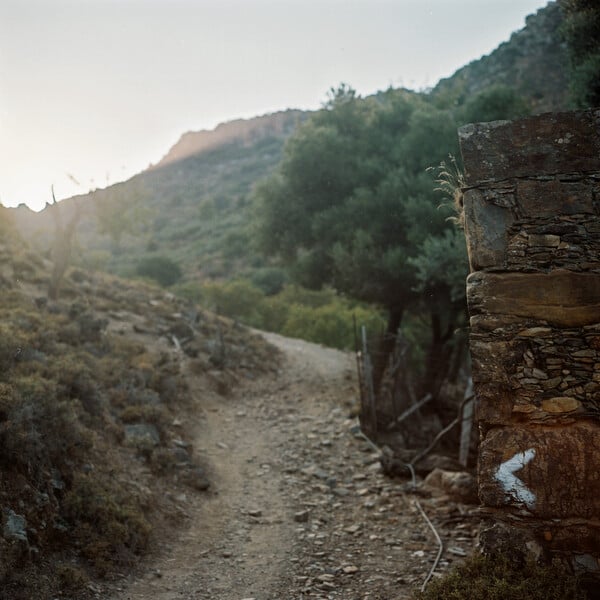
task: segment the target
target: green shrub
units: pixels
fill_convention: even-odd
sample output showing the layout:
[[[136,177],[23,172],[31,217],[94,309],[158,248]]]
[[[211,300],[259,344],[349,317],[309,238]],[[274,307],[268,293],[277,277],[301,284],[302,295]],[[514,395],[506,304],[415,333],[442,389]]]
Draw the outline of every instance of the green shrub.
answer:
[[[171,259],[165,256],[157,255],[155,256],[148,256],[142,259],[138,264],[136,268],[137,275],[149,278],[155,281],[165,287],[171,286],[181,279],[182,273],[180,266]]]
[[[287,273],[282,269],[274,267],[264,267],[253,272],[251,278],[252,283],[258,288],[267,296],[272,296],[278,294],[283,290],[284,286],[289,280]]]
[[[6,421],[0,433],[0,463],[19,471],[37,477],[43,477],[43,473],[53,468],[61,468],[71,461],[75,455],[80,455],[92,444],[89,436],[78,420],[78,403],[70,402],[58,396],[56,382],[35,376],[16,377],[10,395],[5,396],[4,408],[6,416]]]
[[[383,319],[375,311],[360,307],[352,307],[339,299],[326,305],[316,308],[309,307],[296,304],[291,307],[288,317],[282,331],[286,335],[304,339],[332,347],[349,350],[354,349],[355,341],[354,324],[355,318],[358,326],[365,325],[371,335],[381,330],[384,323]]]
[[[231,318],[239,319],[249,324],[257,324],[257,308],[263,298],[263,293],[249,282],[245,280],[235,280],[227,283],[208,283],[203,286],[202,294],[208,306],[218,313]]]
[[[281,300],[290,304],[298,304],[315,308],[322,307],[341,298],[332,288],[327,288],[317,291],[307,289],[297,285],[289,285],[284,287],[278,296]]]
[[[284,299],[280,295],[264,297],[258,308],[259,318],[256,326],[267,331],[278,332],[282,332],[289,315],[291,304]]]
[[[97,474],[89,475],[82,473],[76,473],[72,485],[65,496],[63,504],[65,517],[74,528],[74,535],[82,545],[82,553],[94,566],[99,575],[104,575],[115,562],[124,566],[131,565],[134,561],[136,555],[144,551],[148,545],[151,527],[130,494],[112,479],[102,480]]]
[[[238,319],[245,324],[263,329],[341,349],[354,349],[354,320],[359,326],[366,325],[370,335],[379,334],[385,323],[380,313],[374,308],[353,303],[339,296],[331,289],[316,291],[307,290],[298,286],[286,286],[276,295],[267,295],[247,280],[237,280],[224,283],[212,282],[203,285],[201,295],[207,306],[230,318]]]
[[[579,108],[586,108],[596,106],[600,100],[600,85],[599,81],[600,67],[600,52],[595,52],[587,57],[584,61],[573,67],[571,78],[571,93],[574,98]]]
[[[202,285],[197,281],[186,281],[175,284],[170,290],[176,295],[192,303],[199,304],[203,302]]]

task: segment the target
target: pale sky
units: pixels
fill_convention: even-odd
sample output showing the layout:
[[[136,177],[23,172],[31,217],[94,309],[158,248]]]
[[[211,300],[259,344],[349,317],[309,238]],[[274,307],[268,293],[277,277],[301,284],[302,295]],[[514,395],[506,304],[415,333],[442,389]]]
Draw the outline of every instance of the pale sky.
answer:
[[[316,109],[324,102],[328,89],[345,81],[364,96],[391,86],[418,89],[430,87],[465,64],[488,53],[524,25],[525,17],[548,3],[544,0],[0,0],[0,202],[11,207],[23,202],[38,210],[49,200],[52,183],[59,199],[128,178],[160,159],[185,131],[215,128],[218,123],[291,108]],[[69,173],[82,184],[79,188],[69,179]]]

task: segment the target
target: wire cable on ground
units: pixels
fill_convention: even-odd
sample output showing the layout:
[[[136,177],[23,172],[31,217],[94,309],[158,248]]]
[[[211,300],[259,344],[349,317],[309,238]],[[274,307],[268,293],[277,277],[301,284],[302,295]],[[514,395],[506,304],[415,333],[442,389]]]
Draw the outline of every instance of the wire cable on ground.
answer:
[[[421,593],[425,590],[427,585],[436,569],[438,565],[444,549],[442,540],[437,531],[430,520],[427,516],[420,504],[418,500],[414,499],[414,503],[421,515],[427,523],[430,528],[434,534],[439,546],[438,552],[435,561],[421,587]]]
[[[419,512],[433,533],[439,546],[437,555],[433,565],[428,574],[421,587],[421,591],[424,591],[427,585],[434,573],[442,556],[444,548],[442,540],[431,521],[426,514],[418,500],[414,497],[413,502]],[[360,429],[357,434],[362,438],[376,451],[382,454],[381,449]],[[411,473],[412,484],[412,488],[416,489],[416,477],[414,467],[412,463],[404,463]]]

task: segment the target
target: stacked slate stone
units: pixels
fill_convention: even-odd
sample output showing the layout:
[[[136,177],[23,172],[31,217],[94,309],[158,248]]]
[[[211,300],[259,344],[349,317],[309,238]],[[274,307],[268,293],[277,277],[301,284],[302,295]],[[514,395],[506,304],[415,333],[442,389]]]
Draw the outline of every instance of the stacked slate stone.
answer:
[[[479,472],[479,495],[495,525],[483,535],[483,543],[493,546],[507,540],[530,553],[562,556],[578,568],[600,574],[600,267],[600,110],[547,114],[516,121],[468,125],[459,131],[466,181],[464,192],[465,225],[471,270],[467,283],[475,391],[479,401],[480,449]]]

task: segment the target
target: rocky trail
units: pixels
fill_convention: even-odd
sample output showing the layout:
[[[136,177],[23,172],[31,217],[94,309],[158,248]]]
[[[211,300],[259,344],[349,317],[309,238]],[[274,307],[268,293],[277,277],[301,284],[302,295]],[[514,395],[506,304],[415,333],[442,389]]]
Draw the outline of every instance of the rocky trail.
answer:
[[[406,481],[386,478],[381,472],[378,453],[357,431],[357,420],[348,416],[357,393],[353,355],[272,334],[262,334],[284,354],[278,373],[244,383],[227,396],[213,396],[200,404],[197,422],[193,423],[195,456],[205,467],[212,487],[202,494],[183,494],[177,499],[187,524],[175,534],[167,532],[159,554],[148,559],[138,572],[113,587],[112,600],[220,600],[365,599],[377,600],[410,598],[429,573],[438,552],[438,543],[415,503],[416,497],[443,539],[444,550],[436,575],[473,550],[477,529],[476,508],[458,504],[441,492],[410,489]],[[190,389],[199,384],[188,369]]]

